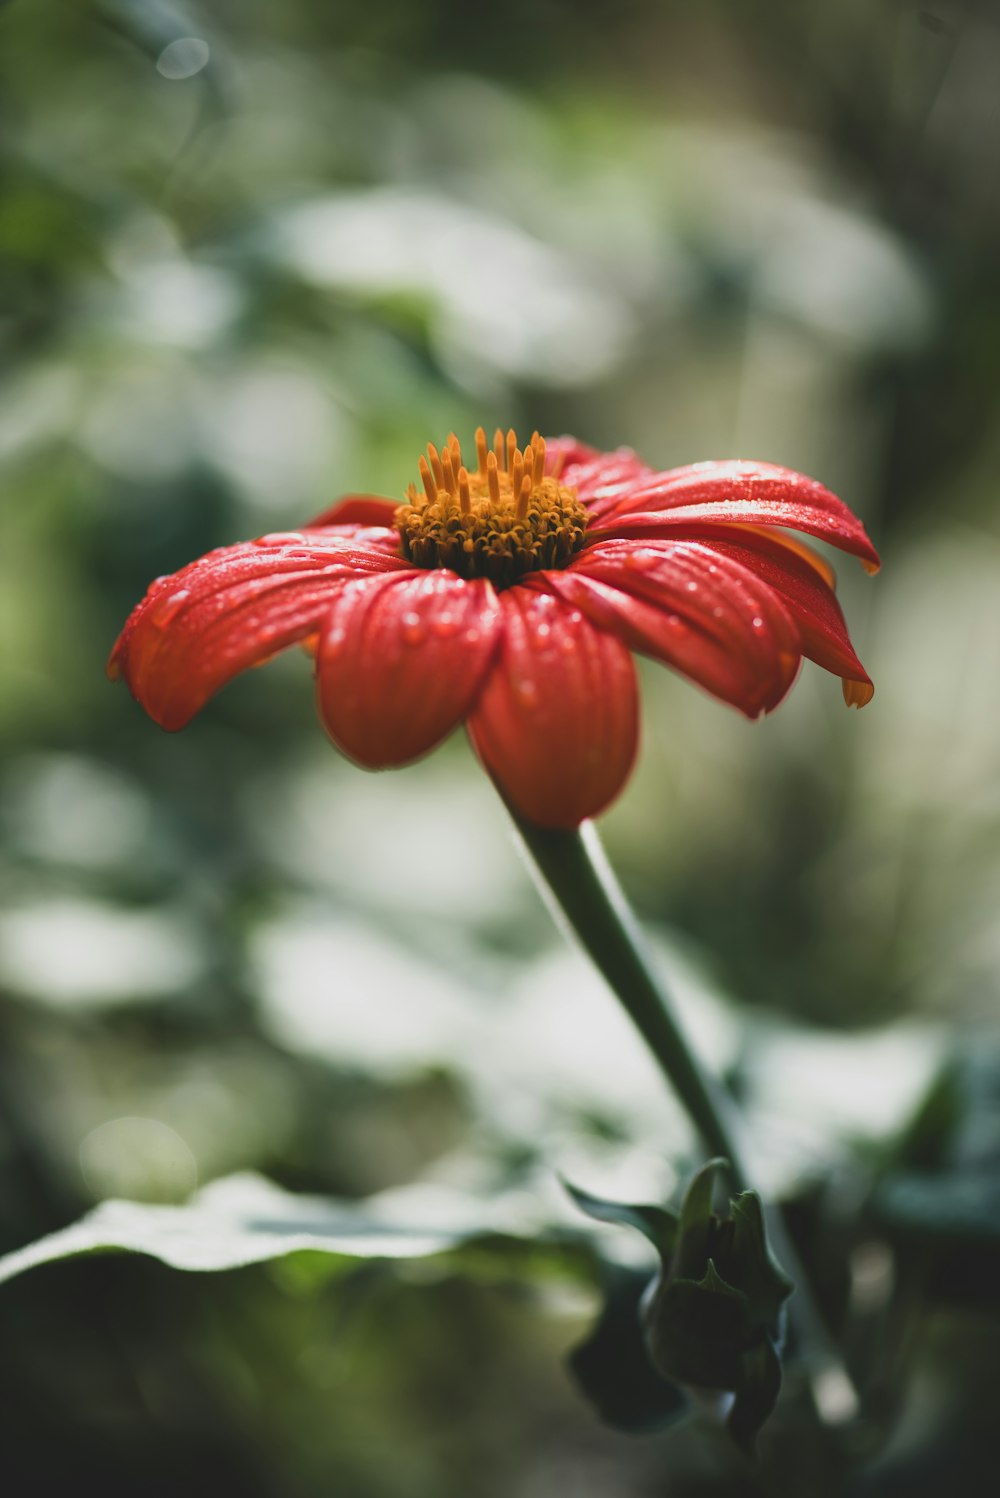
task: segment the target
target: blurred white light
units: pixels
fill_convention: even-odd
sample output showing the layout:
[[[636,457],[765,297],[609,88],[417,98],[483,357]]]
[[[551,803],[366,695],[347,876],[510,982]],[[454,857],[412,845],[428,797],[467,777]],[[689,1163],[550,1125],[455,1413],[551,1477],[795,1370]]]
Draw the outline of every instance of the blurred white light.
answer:
[[[125,866],[140,852],[149,834],[151,817],[148,799],[120,774],[97,762],[70,755],[52,755],[35,757],[10,767],[3,803],[4,817],[17,847],[31,856],[97,870]]]
[[[202,413],[202,442],[209,455],[238,485],[245,500],[272,513],[285,509],[305,514],[320,507],[319,495],[334,452],[342,445],[351,426],[326,389],[305,371],[279,366],[264,366],[236,371],[220,385]]]
[[[403,1074],[443,1064],[457,1053],[474,1048],[477,999],[447,975],[396,944],[382,932],[358,923],[325,921],[302,911],[268,923],[253,933],[250,942],[250,959],[263,1006],[265,1025],[283,1044],[377,1073]]]
[[[171,80],[183,80],[196,75],[205,68],[210,58],[210,46],[204,39],[192,37],[178,38],[166,46],[160,54],[156,63],[157,71],[165,78]]]
[[[761,237],[761,253],[754,280],[754,292],[762,303],[822,332],[829,339],[862,348],[904,346],[919,340],[929,327],[930,304],[926,285],[911,256],[886,230],[860,213],[800,195],[777,207]]]
[[[577,952],[557,950],[521,968],[514,988],[507,987],[505,968],[481,964],[474,984],[450,973],[445,962],[433,966],[376,928],[359,922],[330,921],[303,909],[268,924],[250,938],[250,959],[268,1030],[287,1046],[395,1079],[431,1067],[447,1068],[466,1085],[482,1113],[501,1135],[533,1145],[544,1135],[548,1156],[575,1171],[580,1155],[573,1138],[595,1114],[615,1124],[622,1139],[652,1140],[664,1158],[691,1144],[691,1128],[638,1035],[592,968]],[[663,965],[685,1021],[711,1066],[722,1069],[736,1052],[737,1030],[721,1002],[692,968],[669,952]],[[632,1165],[649,1175],[648,1150]],[[607,1163],[594,1159],[594,1169],[607,1169]]]
[[[11,383],[0,402],[0,458],[8,458],[63,433],[71,423],[79,401],[81,382],[77,372],[63,365],[41,365],[22,370],[17,381]]]
[[[184,1140],[175,1130],[157,1119],[138,1117],[121,1117],[104,1123],[87,1134],[79,1146],[79,1164],[88,1188],[96,1199],[115,1198],[162,1201],[183,1201],[198,1187],[198,1171],[194,1156]]]
[[[377,909],[418,917],[424,914],[451,927],[499,922],[522,905],[528,888],[500,803],[470,759],[447,752],[410,768],[405,776],[332,773],[328,751],[319,762],[274,786],[252,787],[248,798],[255,814],[246,820],[284,872],[297,879],[306,878],[322,888],[337,888]],[[274,815],[261,819],[259,809],[263,805],[277,808]]]
[[[588,281],[571,257],[532,238],[510,222],[430,192],[388,188],[307,203],[287,213],[277,227],[275,245],[278,256],[302,276],[318,284],[371,294],[418,293],[429,300],[433,327],[444,353],[508,375],[527,376],[540,383],[575,384],[588,382],[620,363],[631,337],[631,319],[624,303]]]
[[[751,1100],[763,1114],[807,1123],[815,1138],[832,1140],[885,1138],[905,1123],[928,1088],[940,1063],[942,1047],[940,1032],[932,1026],[898,1025],[878,1032],[853,1034],[800,1030],[778,1031],[756,1045],[750,1070]]]
[[[127,331],[142,340],[190,348],[201,348],[215,341],[230,324],[240,308],[241,296],[232,277],[218,268],[195,264],[179,258],[138,262],[129,269],[121,308]]]
[[[104,467],[127,478],[145,480],[170,477],[184,470],[190,461],[193,449],[190,393],[182,371],[158,365],[124,363],[93,395],[78,434],[85,449]]]
[[[180,917],[163,912],[130,910],[83,899],[58,898],[40,901],[0,914],[0,976],[14,991],[56,1006],[107,1005],[151,998],[183,990],[199,975],[204,965],[196,934]]]

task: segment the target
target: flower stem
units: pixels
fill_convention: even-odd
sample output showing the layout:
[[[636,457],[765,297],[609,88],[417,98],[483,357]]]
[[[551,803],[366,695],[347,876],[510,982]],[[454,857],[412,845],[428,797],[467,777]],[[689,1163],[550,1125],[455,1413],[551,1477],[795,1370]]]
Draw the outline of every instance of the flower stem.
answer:
[[[740,1191],[750,1186],[752,1177],[739,1141],[740,1124],[734,1103],[704,1068],[682,1030],[671,1001],[655,969],[637,921],[611,869],[592,822],[575,831],[541,828],[525,821],[511,810],[512,819],[540,888],[559,924],[567,924],[621,1003],[651,1051],[672,1090],[682,1102],[710,1154],[725,1156],[731,1164],[734,1183]],[[819,1416],[828,1425],[841,1425],[857,1414],[857,1395],[816,1310],[805,1273],[778,1213],[765,1207],[770,1235],[777,1257],[797,1287],[789,1306]]]

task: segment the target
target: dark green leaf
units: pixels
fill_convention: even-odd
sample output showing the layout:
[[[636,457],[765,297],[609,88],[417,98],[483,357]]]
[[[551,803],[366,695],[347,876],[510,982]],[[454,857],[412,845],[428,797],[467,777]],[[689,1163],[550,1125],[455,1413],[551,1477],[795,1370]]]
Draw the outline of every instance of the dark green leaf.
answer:
[[[733,1228],[729,1254],[722,1267],[727,1280],[738,1285],[747,1297],[752,1322],[756,1327],[776,1322],[783,1304],[794,1288],[792,1282],[779,1266],[769,1246],[761,1201],[756,1191],[746,1191],[733,1202]]]
[[[693,1177],[684,1196],[680,1213],[680,1233],[674,1272],[681,1277],[700,1279],[711,1252],[711,1242],[716,1224],[713,1208],[713,1202],[718,1174],[730,1171],[729,1162],[719,1156],[708,1161]]]
[[[627,1432],[647,1432],[661,1429],[677,1420],[687,1409],[687,1402],[676,1386],[663,1380],[652,1366],[641,1331],[640,1306],[649,1282],[647,1274],[628,1269],[617,1273],[609,1280],[604,1306],[589,1336],[572,1351],[569,1362],[579,1386],[607,1424]]]
[[[652,1363],[662,1376],[680,1383],[708,1388],[735,1390],[740,1382],[742,1357],[750,1333],[745,1296],[722,1280],[711,1261],[702,1280],[678,1279],[661,1283],[650,1303],[645,1318],[646,1337]]]
[[[773,1411],[780,1391],[782,1377],[780,1359],[770,1340],[766,1338],[744,1355],[741,1381],[731,1410],[727,1419],[727,1429],[738,1446],[751,1456],[755,1453],[757,1437],[763,1425]]]
[[[596,1220],[612,1224],[630,1226],[641,1232],[653,1245],[665,1261],[669,1259],[675,1245],[678,1227],[678,1216],[670,1209],[652,1205],[637,1205],[614,1202],[591,1195],[564,1180],[563,1185],[581,1211]]]

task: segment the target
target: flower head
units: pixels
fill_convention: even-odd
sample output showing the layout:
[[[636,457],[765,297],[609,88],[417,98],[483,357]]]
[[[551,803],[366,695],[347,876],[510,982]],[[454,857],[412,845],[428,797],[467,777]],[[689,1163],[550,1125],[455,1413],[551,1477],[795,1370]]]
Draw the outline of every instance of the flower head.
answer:
[[[298,642],[314,652],[320,718],[337,747],[367,769],[402,765],[424,755],[465,721],[477,755],[520,815],[543,826],[572,827],[608,806],[628,778],[638,743],[638,707],[632,650],[657,658],[752,718],[775,708],[789,689],[805,656],[842,678],[847,704],[863,706],[875,690],[850,642],[828,564],[785,527],[819,537],[877,569],[878,557],[858,519],[817,481],[768,463],[710,462],[658,473],[627,450],[603,454],[566,437],[546,443],[537,433],[522,451],[512,430],[489,445],[480,428],[474,470],[467,469],[456,437],[420,460],[421,488],[411,484],[405,504],[374,497],[347,497],[305,527],[214,551],[154,584],[128,619],[108,665],[161,727],[179,730],[235,674]]]

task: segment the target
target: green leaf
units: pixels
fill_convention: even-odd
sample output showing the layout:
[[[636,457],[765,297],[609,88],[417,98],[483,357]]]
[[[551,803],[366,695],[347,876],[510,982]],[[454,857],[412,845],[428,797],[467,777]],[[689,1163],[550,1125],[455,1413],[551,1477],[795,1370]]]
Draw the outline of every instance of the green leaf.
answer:
[[[613,1271],[607,1279],[603,1309],[587,1337],[571,1351],[569,1363],[577,1384],[607,1425],[629,1433],[646,1433],[666,1429],[690,1409],[685,1396],[674,1384],[664,1381],[654,1370],[641,1332],[640,1310],[648,1285],[649,1275],[633,1269]]]
[[[670,1209],[653,1205],[634,1205],[610,1201],[592,1195],[564,1180],[563,1185],[577,1206],[588,1216],[598,1221],[635,1228],[651,1242],[665,1262],[670,1258],[676,1242],[679,1220],[677,1214]]]
[[[680,1235],[674,1272],[683,1278],[700,1279],[711,1252],[711,1241],[716,1223],[713,1206],[717,1175],[730,1170],[729,1162],[720,1156],[708,1161],[693,1177],[685,1193],[680,1210]]]
[[[655,1368],[665,1378],[686,1385],[734,1391],[740,1385],[742,1360],[749,1332],[746,1298],[721,1278],[711,1260],[701,1280],[675,1279],[662,1283],[648,1305],[645,1321],[647,1345]]]
[[[757,1435],[775,1407],[780,1390],[782,1378],[780,1359],[771,1341],[766,1338],[744,1355],[741,1381],[726,1423],[728,1431],[738,1446],[749,1456],[755,1455]]]
[[[523,1204],[501,1197],[484,1201],[429,1187],[403,1188],[358,1203],[291,1194],[256,1174],[243,1173],[210,1183],[185,1206],[175,1207],[120,1200],[107,1200],[77,1223],[0,1258],[0,1282],[46,1263],[97,1252],[120,1251],[149,1255],[174,1268],[192,1271],[223,1271],[308,1250],[353,1260],[422,1258],[504,1237],[522,1248],[565,1255],[569,1243],[583,1248],[578,1235],[550,1233],[545,1237],[523,1222]]]
[[[747,1297],[752,1321],[755,1325],[776,1324],[784,1300],[793,1292],[793,1283],[780,1267],[769,1246],[761,1201],[756,1191],[746,1191],[733,1201],[733,1227],[730,1248],[723,1268],[728,1279],[737,1284]]]

